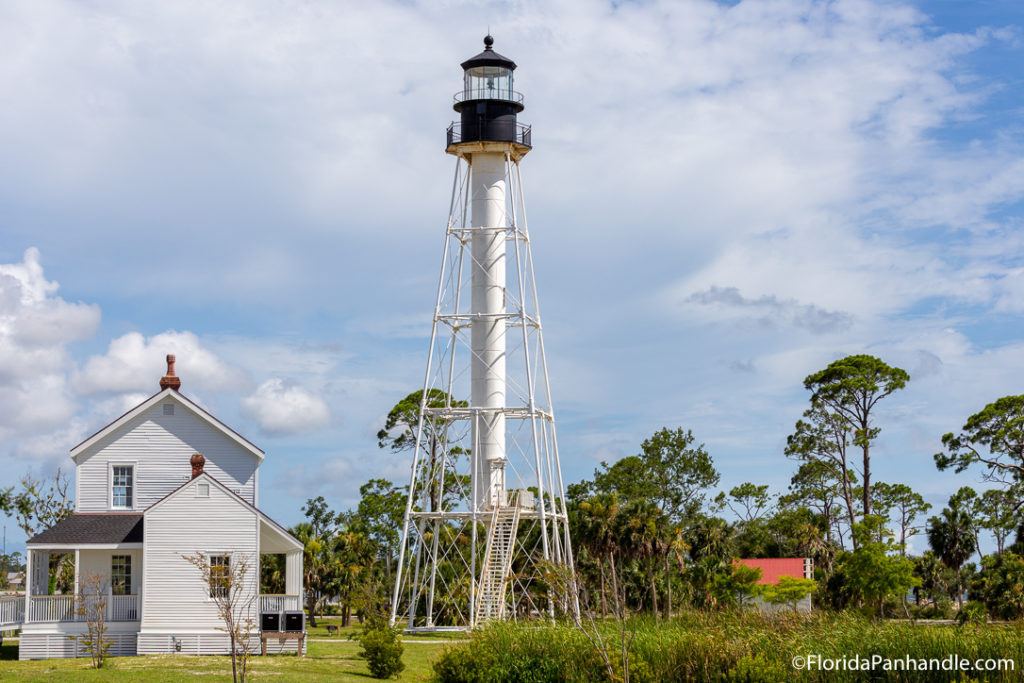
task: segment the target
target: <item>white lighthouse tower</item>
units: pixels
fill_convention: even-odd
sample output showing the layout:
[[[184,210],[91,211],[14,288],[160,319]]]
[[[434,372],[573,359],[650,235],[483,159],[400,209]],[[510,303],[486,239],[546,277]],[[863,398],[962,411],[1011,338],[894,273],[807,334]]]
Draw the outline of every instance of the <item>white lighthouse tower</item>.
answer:
[[[571,572],[573,563],[527,225],[519,163],[532,148],[531,128],[516,121],[524,100],[512,85],[515,62],[493,51],[493,38],[486,36],[484,51],[463,63],[464,87],[453,99],[461,120],[448,128],[446,151],[457,159],[418,427],[391,611],[391,624],[404,622],[407,629],[471,628],[494,619],[530,619],[577,607],[572,599],[558,596],[546,580],[559,566]]]

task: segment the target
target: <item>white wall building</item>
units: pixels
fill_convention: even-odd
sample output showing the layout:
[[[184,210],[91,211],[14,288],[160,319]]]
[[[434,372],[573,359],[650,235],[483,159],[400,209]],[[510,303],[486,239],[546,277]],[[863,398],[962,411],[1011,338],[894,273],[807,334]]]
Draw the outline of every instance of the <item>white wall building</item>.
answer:
[[[72,635],[83,632],[87,625],[75,616],[74,604],[86,575],[102,576],[108,591],[107,619],[112,655],[161,653],[218,654],[228,653],[228,636],[217,628],[222,625],[202,573],[184,558],[199,553],[211,564],[249,563],[245,580],[252,619],[259,628],[259,611],[301,610],[303,544],[258,509],[258,470],[265,453],[177,391],[181,380],[174,375],[174,356],[168,356],[168,374],[160,380],[161,390],[71,450],[76,469],[76,502],[74,515],[27,541],[27,588],[20,616],[23,621],[19,655],[22,660],[83,655]],[[285,595],[260,595],[260,555],[286,555]],[[62,554],[75,557],[75,593],[55,596],[49,584],[51,557]],[[273,641],[268,645],[294,649],[297,641]]]

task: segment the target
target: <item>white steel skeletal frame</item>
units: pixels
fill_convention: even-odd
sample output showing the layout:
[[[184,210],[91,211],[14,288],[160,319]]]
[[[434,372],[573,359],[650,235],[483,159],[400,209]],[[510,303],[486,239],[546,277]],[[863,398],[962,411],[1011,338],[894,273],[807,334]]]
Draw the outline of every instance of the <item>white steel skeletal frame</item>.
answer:
[[[458,152],[418,425],[392,601],[390,621],[395,626],[402,612],[409,629],[475,628],[481,578],[482,554],[498,507],[483,507],[480,487],[485,485],[473,460],[480,451],[480,422],[499,412],[504,419],[505,451],[498,505],[505,505],[505,489],[535,489],[535,506],[522,509],[513,548],[505,614],[512,619],[578,609],[575,599],[568,603],[529,590],[541,575],[541,562],[552,562],[573,572],[573,559],[547,370],[519,164],[520,156],[511,144],[504,149],[505,225],[473,227],[469,216],[470,192],[473,171],[472,152]],[[507,335],[504,407],[488,409],[459,400],[470,395],[466,388],[474,351],[469,338],[474,324],[492,324],[504,319]],[[505,233],[505,260],[511,259],[501,313],[474,313],[467,309],[462,290],[469,290],[475,271],[471,246],[474,235]],[[510,497],[519,506],[519,496]]]

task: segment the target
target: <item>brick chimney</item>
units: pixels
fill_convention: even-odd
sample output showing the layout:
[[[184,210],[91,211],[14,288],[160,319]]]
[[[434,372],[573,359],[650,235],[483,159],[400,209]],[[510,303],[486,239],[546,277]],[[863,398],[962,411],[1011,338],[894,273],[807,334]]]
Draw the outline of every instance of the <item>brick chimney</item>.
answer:
[[[190,464],[192,468],[192,480],[204,472],[205,457],[199,453],[194,453],[190,459]]]
[[[167,368],[167,372],[161,379],[159,385],[161,390],[171,388],[177,391],[180,389],[181,382],[180,378],[175,375],[175,366],[176,357],[172,354],[166,355]]]

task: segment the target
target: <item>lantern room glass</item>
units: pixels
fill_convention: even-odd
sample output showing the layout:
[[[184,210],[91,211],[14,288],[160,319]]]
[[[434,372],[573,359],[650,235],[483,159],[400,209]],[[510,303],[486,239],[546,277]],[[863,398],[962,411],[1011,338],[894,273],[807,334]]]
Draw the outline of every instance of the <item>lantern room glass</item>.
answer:
[[[465,70],[464,100],[494,99],[507,100],[513,100],[512,70],[506,67],[496,66],[478,66]]]

